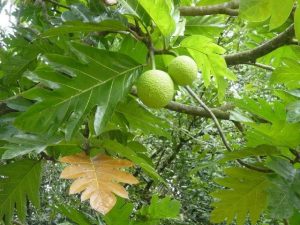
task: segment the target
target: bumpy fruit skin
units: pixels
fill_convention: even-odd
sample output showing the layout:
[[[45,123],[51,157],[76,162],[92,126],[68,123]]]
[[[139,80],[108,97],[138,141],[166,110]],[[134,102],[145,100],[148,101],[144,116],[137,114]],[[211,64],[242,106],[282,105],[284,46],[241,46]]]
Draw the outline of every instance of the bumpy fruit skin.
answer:
[[[145,105],[152,108],[161,108],[165,106],[172,100],[174,93],[174,84],[171,78],[166,72],[158,70],[149,70],[142,74],[139,78],[137,84],[137,90],[138,96]]]
[[[179,56],[172,60],[168,67],[168,72],[169,74],[175,82],[179,85],[185,86],[188,85],[192,85],[193,81],[197,79],[197,76],[198,68],[196,63],[191,57],[187,56]]]

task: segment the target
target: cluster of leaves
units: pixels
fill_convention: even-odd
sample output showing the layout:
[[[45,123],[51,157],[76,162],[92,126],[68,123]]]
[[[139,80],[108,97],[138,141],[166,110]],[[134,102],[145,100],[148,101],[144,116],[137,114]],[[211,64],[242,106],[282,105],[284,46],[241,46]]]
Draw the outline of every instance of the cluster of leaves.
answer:
[[[281,47],[256,61],[270,65],[272,71],[262,81],[250,67],[238,66],[232,70],[227,67],[225,53],[236,50],[231,40],[230,29],[245,26],[242,37],[257,44],[259,27],[253,34],[246,34],[254,25],[268,28],[266,37],[273,36],[287,27],[295,26],[296,38],[300,39],[300,12],[299,1],[289,0],[284,5],[272,0],[240,0],[239,18],[228,27],[226,16],[180,17],[180,6],[198,5],[203,6],[229,2],[225,0],[204,1],[189,1],[155,0],[155,4],[148,0],[119,0],[117,5],[109,7],[99,0],[64,0],[56,1],[16,1],[16,10],[14,14],[18,21],[14,28],[14,33],[3,38],[1,51],[0,98],[1,107],[7,107],[0,117],[0,219],[6,224],[12,224],[15,207],[19,221],[26,221],[27,199],[38,208],[43,160],[58,162],[61,156],[63,162],[74,164],[63,171],[62,177],[76,180],[70,188],[71,193],[83,192],[83,200],[90,199],[92,207],[103,214],[99,220],[86,215],[75,208],[59,202],[54,205],[53,209],[78,224],[137,225],[142,224],[156,225],[172,223],[185,224],[189,215],[184,215],[189,203],[186,198],[182,210],[182,218],[178,218],[181,203],[168,197],[157,197],[172,194],[182,200],[182,192],[178,191],[181,176],[194,178],[201,168],[209,168],[218,177],[215,181],[219,188],[210,194],[214,199],[210,216],[211,222],[243,225],[248,220],[254,225],[262,216],[298,225],[300,212],[300,168],[300,47],[294,44]],[[225,101],[231,102],[235,107],[230,114],[230,121],[245,127],[242,134],[234,134],[231,124],[224,124],[232,133],[230,142],[237,150],[227,152],[215,136],[212,123],[189,117],[185,118],[185,125],[176,122],[176,114],[160,111],[160,116],[146,108],[134,95],[133,85],[143,70],[149,69],[148,58],[154,52],[157,68],[164,70],[176,53],[190,55],[197,63],[203,79],[196,82],[194,87],[211,106],[218,106]],[[116,198],[112,192],[122,197],[127,197],[127,190],[115,182],[137,183],[136,178],[116,168],[129,167],[133,163],[138,167],[134,173],[142,179],[141,190],[137,189],[135,198],[140,200],[135,204]],[[239,85],[247,80],[239,75],[245,71],[254,79],[260,93],[251,98]],[[184,103],[192,103],[185,97],[185,91],[178,88],[175,100]],[[187,168],[181,169],[182,174],[175,174],[180,164],[193,166],[192,172],[187,175]],[[203,189],[203,183],[193,180],[185,183]],[[154,182],[156,186],[153,190],[161,195],[146,196]],[[193,144],[198,146],[190,153],[180,153],[181,149],[189,150]],[[239,98],[233,98],[231,90],[240,91]],[[210,135],[215,146],[205,146]],[[175,163],[170,171],[164,172],[174,159]],[[152,152],[153,147],[162,146],[156,151]],[[248,168],[238,166],[236,160]],[[166,147],[163,143],[169,143],[172,147]],[[171,153],[165,158],[164,153]],[[199,149],[204,149],[199,155]]]

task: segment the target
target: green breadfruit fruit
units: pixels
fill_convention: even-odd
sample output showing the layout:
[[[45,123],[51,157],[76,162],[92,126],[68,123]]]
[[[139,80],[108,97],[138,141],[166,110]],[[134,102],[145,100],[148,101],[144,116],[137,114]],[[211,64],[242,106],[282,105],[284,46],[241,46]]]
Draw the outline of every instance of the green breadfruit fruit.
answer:
[[[142,74],[138,80],[137,85],[137,90],[138,96],[145,105],[152,108],[161,108],[165,106],[172,100],[174,93],[174,84],[172,80],[168,74],[166,72],[158,70],[149,70]]]
[[[183,86],[188,85],[192,85],[193,81],[197,79],[198,68],[196,63],[191,57],[187,56],[179,56],[172,60],[168,67],[168,72],[169,74],[175,82],[176,83]]]

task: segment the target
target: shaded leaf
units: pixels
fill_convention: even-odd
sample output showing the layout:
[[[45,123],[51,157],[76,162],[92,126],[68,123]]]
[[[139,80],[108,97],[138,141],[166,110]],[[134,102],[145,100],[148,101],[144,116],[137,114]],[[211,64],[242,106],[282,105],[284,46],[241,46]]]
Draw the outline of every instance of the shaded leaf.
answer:
[[[237,225],[243,225],[247,219],[248,215],[253,225],[258,221],[261,214],[267,206],[267,196],[266,189],[269,187],[270,183],[266,174],[242,168],[229,168],[224,170],[226,177],[219,179],[214,180],[219,184],[229,189],[219,190],[211,194],[211,195],[219,200],[213,203],[214,209],[211,215],[211,221],[215,223],[220,223],[226,220],[226,224],[230,224],[236,219]]]
[[[27,200],[30,200],[35,207],[39,207],[40,203],[39,196],[40,198],[39,192],[41,180],[41,162],[33,160],[29,160],[25,159],[17,162],[4,165],[0,165],[0,223],[3,218],[6,225],[7,224],[12,224],[12,222],[15,206],[17,213],[18,217],[21,221],[25,222],[27,206]]]
[[[276,176],[271,178],[272,183],[270,187],[268,189],[268,203],[269,207],[268,208],[272,217],[278,219],[289,218],[293,215],[294,211],[294,209],[300,210],[300,199],[299,197],[293,189],[293,183],[287,181],[280,177]],[[297,185],[296,189],[299,189],[300,187],[299,185]],[[296,178],[299,179],[299,176]]]

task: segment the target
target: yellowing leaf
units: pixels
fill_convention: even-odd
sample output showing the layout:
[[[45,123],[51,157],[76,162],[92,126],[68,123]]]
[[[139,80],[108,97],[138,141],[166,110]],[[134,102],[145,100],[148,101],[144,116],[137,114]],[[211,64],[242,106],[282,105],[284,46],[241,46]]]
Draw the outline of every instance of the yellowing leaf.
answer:
[[[116,203],[116,195],[124,198],[128,198],[128,193],[123,186],[118,183],[137,184],[138,180],[132,175],[126,172],[120,170],[120,169],[133,166],[133,163],[127,160],[119,159],[115,159],[103,154],[98,155],[93,158],[91,158],[84,153],[64,157],[59,161],[71,164],[62,171],[60,178],[69,179],[75,179],[70,188],[69,194],[74,194],[81,193],[81,202],[90,199],[90,204],[93,209],[105,215],[107,213],[113,208]]]

